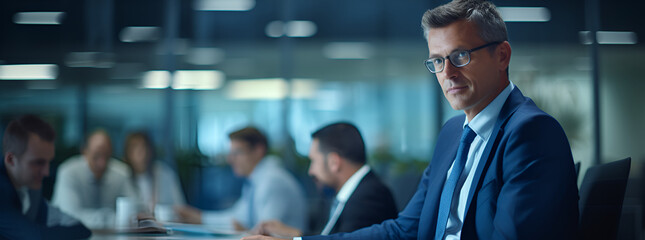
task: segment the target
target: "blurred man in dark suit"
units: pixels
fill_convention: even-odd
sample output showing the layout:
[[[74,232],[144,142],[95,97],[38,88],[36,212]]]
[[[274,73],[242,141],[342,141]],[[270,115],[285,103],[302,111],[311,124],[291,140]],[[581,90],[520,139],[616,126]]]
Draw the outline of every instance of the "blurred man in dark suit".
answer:
[[[36,116],[28,115],[10,122],[4,133],[3,142],[3,160],[0,166],[0,229],[0,239],[71,239],[88,238],[92,233],[77,220],[70,217],[54,207],[49,205],[41,195],[41,190],[43,178],[49,175],[49,167],[55,151],[54,144],[55,133],[51,126]]]
[[[318,130],[312,134],[312,142],[309,154],[311,161],[308,174],[317,181],[338,191],[331,207],[329,218],[326,225],[320,234],[325,235],[338,232],[348,232],[393,218],[397,217],[397,209],[392,194],[366,163],[365,145],[358,129],[350,123],[334,123]],[[283,237],[292,237],[303,236],[301,230],[285,225],[278,221],[270,221],[260,224],[256,231],[261,234]]]

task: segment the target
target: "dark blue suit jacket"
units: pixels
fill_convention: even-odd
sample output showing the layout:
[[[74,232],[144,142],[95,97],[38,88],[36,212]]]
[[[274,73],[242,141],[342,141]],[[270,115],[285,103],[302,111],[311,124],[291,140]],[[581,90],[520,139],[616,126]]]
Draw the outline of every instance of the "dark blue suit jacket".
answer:
[[[574,166],[569,144],[564,132],[556,120],[542,111],[516,87],[511,93],[502,108],[476,171],[467,202],[464,222],[461,234],[461,239],[576,239],[578,224],[578,194]],[[302,239],[433,239],[435,233],[440,195],[447,176],[447,172],[455,158],[465,116],[461,115],[450,119],[440,131],[432,161],[424,172],[416,193],[397,218],[350,233],[326,236],[306,237]]]
[[[22,204],[14,187],[9,179],[4,163],[0,163],[0,239],[70,239],[89,238],[91,235],[91,231],[80,223],[75,225],[66,227],[60,226],[47,227],[47,211],[48,207],[43,198],[31,199],[31,209],[37,209],[35,213],[35,219],[31,220],[27,216],[22,214]]]
[[[371,169],[363,178],[357,186],[355,190],[349,198],[343,210],[330,233],[345,232],[352,231],[375,224],[383,222],[384,220],[396,218],[398,213],[395,201],[389,189]]]

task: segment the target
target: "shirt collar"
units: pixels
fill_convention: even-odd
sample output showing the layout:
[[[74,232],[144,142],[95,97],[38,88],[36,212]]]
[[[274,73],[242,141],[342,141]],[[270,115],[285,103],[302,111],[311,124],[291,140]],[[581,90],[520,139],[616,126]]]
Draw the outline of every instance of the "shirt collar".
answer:
[[[357,186],[364,177],[370,170],[370,167],[366,164],[365,164],[350,177],[343,185],[339,191],[336,196],[336,200],[340,202],[346,202],[353,193]]]
[[[486,142],[492,133],[494,125],[496,121],[503,106],[511,92],[514,88],[514,84],[509,81],[509,83],[500,94],[479,113],[469,122],[466,117],[463,126],[467,125],[481,138]]]
[[[29,191],[28,187],[24,186],[17,189],[18,196],[21,202],[22,208],[21,210],[23,214],[26,214],[30,207],[30,200]]]
[[[255,167],[247,179],[251,184],[253,184],[258,181],[262,181],[263,179],[262,175],[266,168],[270,167],[270,165],[273,165],[278,164],[277,159],[277,157],[273,156],[265,156]]]

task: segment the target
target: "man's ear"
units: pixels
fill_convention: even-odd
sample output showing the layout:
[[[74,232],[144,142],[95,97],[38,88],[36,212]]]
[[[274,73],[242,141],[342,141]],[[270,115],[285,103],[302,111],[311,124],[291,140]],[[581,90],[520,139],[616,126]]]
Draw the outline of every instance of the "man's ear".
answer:
[[[268,152],[265,145],[258,144],[252,148],[252,151],[255,156],[261,159],[265,156],[264,155],[268,154]]]
[[[329,169],[332,173],[336,173],[340,171],[342,161],[340,157],[337,153],[333,152],[332,152],[328,154],[327,159],[327,164],[329,168]]]
[[[505,71],[508,67],[510,63],[511,53],[512,52],[511,47],[508,41],[503,41],[505,42],[500,43],[497,49],[496,53],[499,59],[499,70],[501,71]]]
[[[14,166],[16,164],[16,160],[15,155],[11,152],[7,152],[9,153],[5,153],[4,158],[5,167],[6,166]]]

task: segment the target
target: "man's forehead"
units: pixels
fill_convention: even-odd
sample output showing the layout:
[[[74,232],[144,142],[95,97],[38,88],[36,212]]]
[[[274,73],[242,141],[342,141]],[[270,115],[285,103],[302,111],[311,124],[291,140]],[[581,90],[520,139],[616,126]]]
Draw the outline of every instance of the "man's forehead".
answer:
[[[89,137],[88,141],[90,144],[93,143],[98,143],[109,142],[110,140],[110,139],[105,133],[101,132],[96,132],[98,133],[95,133]]]
[[[250,146],[250,144],[246,141],[238,139],[232,139],[231,138],[230,143],[231,148],[249,148]]]
[[[24,156],[28,155],[47,160],[51,160],[54,156],[55,150],[54,143],[47,141],[43,139],[39,136],[31,132],[28,139],[28,144]]]
[[[87,146],[88,149],[98,150],[103,149],[111,149],[111,142],[110,137],[102,133],[96,133],[93,135],[88,139]]]
[[[430,29],[428,32],[427,41],[430,55],[440,55],[447,54],[456,50],[461,50],[469,48],[474,42],[481,41],[479,36],[476,31],[476,29],[472,23],[463,21],[459,21],[443,27]]]

